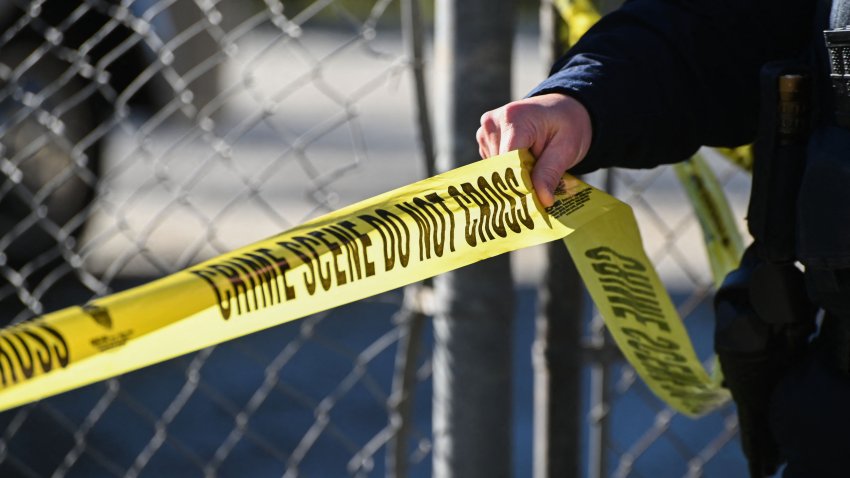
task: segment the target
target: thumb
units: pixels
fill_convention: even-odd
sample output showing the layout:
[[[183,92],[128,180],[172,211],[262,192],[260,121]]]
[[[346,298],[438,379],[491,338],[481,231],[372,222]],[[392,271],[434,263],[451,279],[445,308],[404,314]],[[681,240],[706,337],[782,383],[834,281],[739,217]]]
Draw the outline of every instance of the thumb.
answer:
[[[531,174],[532,184],[538,198],[544,207],[551,207],[554,203],[554,192],[559,184],[566,167],[562,158],[544,152],[538,159],[533,168]]]

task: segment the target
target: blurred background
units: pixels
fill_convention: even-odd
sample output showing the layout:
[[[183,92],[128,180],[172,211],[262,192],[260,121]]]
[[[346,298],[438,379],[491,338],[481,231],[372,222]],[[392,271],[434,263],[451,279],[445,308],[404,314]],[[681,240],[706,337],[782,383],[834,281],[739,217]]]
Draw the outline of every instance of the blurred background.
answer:
[[[569,27],[559,13],[593,4],[587,1],[441,0],[0,0],[0,319],[6,325],[138,285],[279,232],[321,214],[478,158],[473,136],[481,113],[529,92],[569,40]],[[377,476],[558,476],[740,476],[746,468],[736,439],[737,421],[731,405],[697,421],[678,415],[653,396],[620,357],[586,297],[561,243],[521,251],[430,281],[371,298],[0,414],[0,477]],[[701,357],[710,362],[712,280],[698,222],[671,168],[643,171],[604,171],[585,178],[634,206],[646,246],[683,317]],[[704,152],[742,222],[749,188],[748,176],[710,152]],[[599,1],[594,4],[603,13],[619,2]]]

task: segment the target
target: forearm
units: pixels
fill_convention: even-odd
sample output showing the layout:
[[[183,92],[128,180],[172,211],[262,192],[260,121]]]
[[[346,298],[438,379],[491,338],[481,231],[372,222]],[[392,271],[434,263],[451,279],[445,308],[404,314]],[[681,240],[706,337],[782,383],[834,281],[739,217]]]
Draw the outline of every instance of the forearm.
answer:
[[[555,92],[568,94],[582,103],[590,113],[593,139],[588,155],[572,172],[585,172],[608,166],[649,167],[685,159],[703,145],[736,145],[751,141],[755,133],[758,107],[758,73],[762,64],[772,59],[793,56],[806,45],[812,7],[809,2],[801,0],[755,1],[740,0],[736,2],[635,0],[602,20],[556,65],[554,74],[533,91],[532,95]]]

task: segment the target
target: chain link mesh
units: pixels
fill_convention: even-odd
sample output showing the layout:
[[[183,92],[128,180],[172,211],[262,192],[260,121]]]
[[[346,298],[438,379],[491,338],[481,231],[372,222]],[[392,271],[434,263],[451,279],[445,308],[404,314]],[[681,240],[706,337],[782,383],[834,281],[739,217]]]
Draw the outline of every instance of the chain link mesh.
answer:
[[[75,0],[0,1],[0,309],[7,324],[145,282],[287,228],[320,213],[418,179],[426,169],[417,152],[411,72],[416,62],[405,51],[399,1]],[[410,325],[422,316],[396,291],[97,384],[0,414],[0,476],[362,476],[385,473],[385,464],[406,456],[411,475],[429,474],[430,423],[401,412],[429,403],[429,364],[406,350],[423,332]],[[395,369],[413,371],[405,382]]]
[[[409,74],[418,63],[403,50],[399,1],[75,0],[0,0],[0,311],[7,324],[147,281],[297,224],[305,219],[421,177],[428,169],[409,146],[417,141]],[[396,291],[30,405],[0,415],[0,476],[358,476],[392,474],[391,467],[413,476],[428,476],[431,441],[428,415],[430,364],[414,352],[422,334],[422,294],[411,288],[406,295]],[[598,379],[591,379],[590,428],[600,431],[589,445],[598,448],[603,476],[717,476],[745,468],[736,440],[737,420],[730,406],[696,423],[665,408],[623,363],[602,352],[584,364]],[[648,250],[668,286],[702,357],[711,355],[711,280],[698,225],[668,167],[649,171],[617,171],[613,190],[635,208]],[[743,218],[748,179],[731,166],[717,159],[711,163],[731,194],[736,215]],[[608,348],[598,316],[589,324],[587,342],[595,348]]]
[[[677,414],[653,394],[624,360],[606,331],[601,317],[597,314],[589,319],[583,338],[585,352],[582,366],[585,371],[587,390],[582,389],[587,415],[583,432],[587,441],[586,469],[589,477],[736,476],[746,473],[747,465],[740,449],[737,416],[731,403],[704,417],[694,420]],[[633,207],[649,257],[656,266],[685,324],[698,355],[706,360],[704,364],[709,371],[713,366],[713,280],[697,218],[672,168],[664,166],[649,170],[614,170],[591,175],[587,180],[603,187]],[[570,27],[582,31],[588,27],[586,14],[595,10],[603,15],[623,5],[623,0],[544,0],[544,5],[557,11],[566,22],[558,23],[551,33],[555,51],[563,51]],[[740,218],[739,230],[746,231],[744,222],[750,187],[750,176],[711,150],[702,151],[726,192],[735,217]]]
[[[590,464],[601,476],[630,477],[679,476],[720,476],[745,472],[746,466],[737,437],[738,425],[734,407],[731,403],[697,421],[681,415],[664,405],[642,382],[633,369],[622,361],[604,327],[601,317],[597,315],[589,323],[586,340],[590,348],[609,352],[592,354],[586,364],[596,375],[590,382],[589,424],[591,431],[590,455],[600,462]],[[632,205],[639,223],[648,255],[655,264],[687,328],[699,356],[706,359],[705,366],[710,370],[713,365],[713,289],[711,272],[705,251],[700,226],[671,167],[661,167],[651,170],[615,170],[608,184],[618,197]],[[749,175],[707,149],[704,154],[724,187],[735,217],[741,218],[740,228],[743,232],[750,180]]]

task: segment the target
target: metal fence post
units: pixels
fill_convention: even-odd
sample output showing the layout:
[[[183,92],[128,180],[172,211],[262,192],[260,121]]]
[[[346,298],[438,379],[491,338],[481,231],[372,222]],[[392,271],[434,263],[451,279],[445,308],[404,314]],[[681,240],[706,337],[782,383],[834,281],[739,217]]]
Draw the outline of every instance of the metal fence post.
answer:
[[[580,279],[563,243],[555,242],[547,245],[547,258],[548,266],[544,283],[539,291],[539,306],[537,320],[537,333],[533,351],[533,359],[535,378],[535,411],[534,476],[538,478],[568,476],[578,476],[580,467],[581,419],[581,373],[582,361],[581,338],[583,326],[583,294]]]
[[[538,293],[537,333],[533,348],[534,384],[534,478],[579,476],[581,460],[581,381],[584,296],[580,277],[562,241],[557,241],[546,245],[547,269]],[[566,49],[566,24],[559,16],[551,0],[542,0],[540,12],[541,35],[540,39],[541,55],[545,65],[551,65]]]
[[[610,385],[612,363],[616,360],[618,350],[611,340],[601,316],[596,316],[591,325],[591,335],[585,346],[591,371],[589,401],[590,412],[588,434],[588,470],[587,477],[592,478],[603,478],[609,476],[609,441],[611,425],[610,416],[612,397],[612,393]],[[608,169],[605,174],[604,190],[614,195],[614,169]]]
[[[433,429],[434,433],[434,475],[440,477],[506,477],[511,475],[511,330],[514,305],[513,290],[508,257],[503,256],[439,277],[435,284],[438,302],[435,321]],[[510,101],[511,54],[514,26],[515,0],[439,0],[436,5],[436,37],[438,105],[437,115],[438,166],[443,170],[478,160],[478,149],[474,136],[482,113]]]
[[[433,280],[426,280],[421,283],[409,285],[405,289],[405,299],[403,307],[396,317],[399,325],[405,332],[399,342],[397,353],[391,400],[391,422],[396,429],[394,437],[387,443],[386,466],[386,478],[402,478],[408,475],[408,442],[412,429],[413,390],[416,385],[416,367],[428,315],[433,313],[423,299],[432,288]],[[405,41],[405,47],[411,67],[416,103],[416,120],[419,130],[419,136],[426,176],[430,177],[436,174],[435,148],[425,79],[424,56],[424,36],[420,0],[401,0],[402,18],[402,30]]]
[[[558,241],[546,245],[548,266],[544,282],[539,291],[539,306],[536,324],[537,332],[533,350],[534,380],[534,478],[578,476],[580,472],[581,416],[581,384],[583,311],[584,301],[580,278],[563,242]]]

